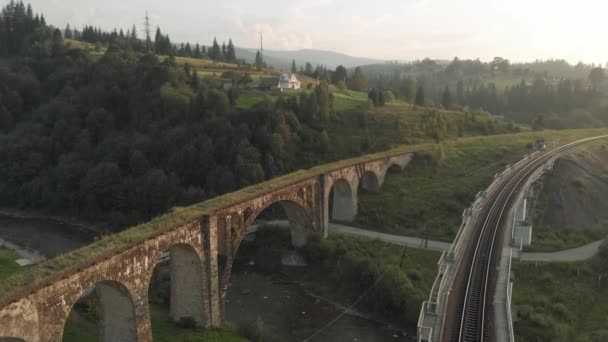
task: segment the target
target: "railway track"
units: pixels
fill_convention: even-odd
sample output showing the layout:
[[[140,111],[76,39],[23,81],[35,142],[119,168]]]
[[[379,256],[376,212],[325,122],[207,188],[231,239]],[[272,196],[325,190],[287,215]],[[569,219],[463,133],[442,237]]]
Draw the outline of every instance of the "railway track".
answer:
[[[557,148],[538,157],[521,166],[508,175],[496,190],[492,193],[482,209],[479,222],[472,236],[478,239],[470,242],[469,252],[463,257],[460,271],[461,275],[459,284],[455,284],[455,310],[446,314],[453,315],[451,336],[448,331],[444,336],[444,340],[455,342],[463,342],[494,341],[494,317],[493,302],[496,278],[496,267],[502,242],[502,229],[505,225],[506,215],[514,200],[516,192],[534,172],[556,155],[566,150],[589,141],[608,137],[608,135],[582,140]]]

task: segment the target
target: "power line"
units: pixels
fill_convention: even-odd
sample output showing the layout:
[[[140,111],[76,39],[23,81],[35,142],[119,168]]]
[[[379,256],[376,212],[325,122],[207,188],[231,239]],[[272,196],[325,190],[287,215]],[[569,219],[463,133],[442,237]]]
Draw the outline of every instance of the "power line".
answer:
[[[336,322],[355,307],[374,287],[378,285],[388,271],[385,270],[376,280],[373,284],[364,291],[350,306],[346,308],[335,318],[329,322],[307,338],[301,342],[309,342],[313,338],[321,333]],[[403,245],[402,249],[402,253],[399,266],[401,270],[406,254],[407,246]]]

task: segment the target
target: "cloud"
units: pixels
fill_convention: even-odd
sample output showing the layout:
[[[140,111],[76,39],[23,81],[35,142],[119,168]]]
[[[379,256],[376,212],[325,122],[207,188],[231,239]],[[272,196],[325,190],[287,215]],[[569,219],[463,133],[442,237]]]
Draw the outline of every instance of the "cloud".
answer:
[[[233,11],[233,18],[232,22],[241,36],[242,41],[241,45],[254,46],[259,46],[260,33],[263,34],[264,44],[264,48],[275,49],[292,50],[312,48],[314,40],[312,31],[308,28],[312,27],[311,18],[301,12],[305,8],[312,8],[310,4],[305,6],[298,6],[288,13],[280,17],[264,18],[244,12],[240,10]],[[331,2],[331,0],[317,0],[317,5]]]

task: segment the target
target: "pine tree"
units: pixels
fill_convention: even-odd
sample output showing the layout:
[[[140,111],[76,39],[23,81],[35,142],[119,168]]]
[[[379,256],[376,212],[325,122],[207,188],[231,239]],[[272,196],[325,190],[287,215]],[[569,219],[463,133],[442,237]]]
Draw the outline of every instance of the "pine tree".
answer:
[[[197,43],[195,46],[194,52],[193,55],[194,58],[201,58],[202,56],[200,48],[200,45]]]
[[[446,86],[442,96],[442,106],[446,109],[450,109],[452,105],[451,92],[450,94],[449,88],[450,87]]]
[[[256,67],[259,69],[263,68],[263,61],[259,49],[256,53],[255,62]]]
[[[132,41],[133,42],[137,40],[138,40],[137,31],[136,27],[134,24],[131,31],[131,35],[130,38]]]
[[[31,20],[33,19],[33,11],[31,6],[32,5],[28,3],[26,13],[28,19]]]
[[[353,90],[362,92],[367,90],[367,87],[368,83],[364,76],[361,68],[357,67],[354,72],[351,82],[351,86]]]
[[[194,70],[193,69],[191,78],[190,82],[190,86],[194,89],[197,90],[199,86],[199,81],[198,77],[197,72],[198,71]]]
[[[69,23],[68,23],[64,31],[64,35],[65,39],[73,39],[73,32],[70,27]]]
[[[219,58],[223,61],[226,61],[227,59],[227,47],[225,43],[225,42],[222,43],[221,52],[221,58]]]
[[[156,54],[161,54],[161,47],[163,38],[162,33],[159,27],[157,26],[154,43],[154,50]]]
[[[311,63],[310,62],[306,62],[305,67],[305,68],[304,72],[309,75],[313,73],[314,71]]]
[[[424,106],[425,102],[425,98],[424,89],[423,87],[418,87],[416,94],[415,101],[415,105],[420,106]]]
[[[459,80],[457,83],[456,93],[457,101],[459,105],[463,105],[465,103],[464,88],[464,84],[462,80]]]
[[[237,62],[236,52],[235,47],[231,39],[229,39],[229,42],[227,48],[227,61],[233,63]]]
[[[291,71],[291,73],[295,73],[297,72],[297,68],[295,60],[292,60]]]
[[[64,44],[63,36],[60,30],[59,29],[55,29],[53,33],[52,49],[53,55],[55,55],[59,54],[63,50]]]
[[[219,60],[221,57],[221,49],[215,37],[214,38],[213,43],[210,54],[209,54],[211,59],[214,60]]]
[[[190,45],[188,41],[185,46],[184,53],[186,57],[192,57],[192,50]]]

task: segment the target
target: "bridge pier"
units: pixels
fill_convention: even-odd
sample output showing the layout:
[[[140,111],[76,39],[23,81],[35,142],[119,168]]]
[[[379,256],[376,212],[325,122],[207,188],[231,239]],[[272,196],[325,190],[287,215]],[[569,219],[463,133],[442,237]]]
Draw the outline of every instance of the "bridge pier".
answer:
[[[138,331],[134,306],[129,294],[124,289],[104,283],[101,283],[96,285],[100,303],[100,340],[103,342],[112,342],[116,341],[133,342],[138,341]],[[146,334],[145,329],[142,329],[142,334]]]

